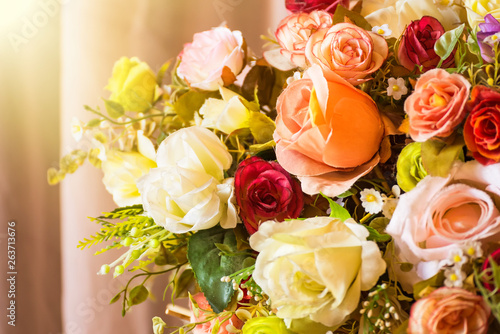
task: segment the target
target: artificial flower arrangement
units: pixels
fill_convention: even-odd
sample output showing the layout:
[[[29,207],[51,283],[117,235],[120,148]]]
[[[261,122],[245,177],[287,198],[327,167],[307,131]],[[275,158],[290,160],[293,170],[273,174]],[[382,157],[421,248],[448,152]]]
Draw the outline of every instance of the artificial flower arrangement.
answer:
[[[500,100],[499,81],[500,1],[473,0],[429,0],[365,1],[286,0],[290,15],[282,20],[264,55],[254,55],[246,46],[242,33],[223,26],[195,34],[192,43],[186,44],[175,64],[166,63],[156,74],[138,58],[121,58],[115,65],[108,87],[112,95],[104,101],[105,111],[85,106],[98,117],[86,123],[74,121],[73,130],[80,147],[61,159],[60,168],[48,170],[49,183],[57,183],[87,160],[104,171],[103,183],[120,207],[93,220],[101,225],[100,231],[79,243],[81,249],[108,241],[102,250],[123,249],[122,255],[111,264],[104,264],[98,274],[122,275],[126,270],[136,273],[111,302],[123,301],[123,316],[132,306],[148,300],[147,279],[162,274],[174,298],[189,297],[191,320],[181,327],[170,329],[171,333],[473,333],[498,333],[500,316]],[[168,326],[160,317],[153,318],[153,333],[164,333]]]

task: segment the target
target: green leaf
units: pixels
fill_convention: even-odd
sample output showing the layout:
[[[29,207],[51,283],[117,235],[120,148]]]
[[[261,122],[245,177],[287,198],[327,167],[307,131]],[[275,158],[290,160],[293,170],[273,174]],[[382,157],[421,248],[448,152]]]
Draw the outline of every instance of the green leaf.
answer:
[[[348,190],[341,194],[336,197],[338,198],[344,198],[354,195],[358,192],[355,188],[352,188]]]
[[[372,27],[361,14],[351,11],[342,6],[337,6],[337,7],[333,16],[333,24],[346,22],[345,21],[345,17],[347,17],[356,25],[366,30],[371,31]]]
[[[227,245],[219,243],[215,243],[215,246],[224,254],[229,254],[233,253],[230,247]]]
[[[131,290],[129,294],[129,298],[128,302],[130,306],[139,304],[148,299],[149,293],[148,289],[143,285],[142,284],[135,287]]]
[[[118,301],[119,300],[120,300],[121,295],[122,291],[121,291],[110,300],[109,304],[112,304]]]
[[[407,334],[407,331],[409,323],[409,319],[408,319],[404,321],[400,326],[396,328],[393,334]]]
[[[177,100],[173,105],[174,108],[177,114],[181,117],[184,122],[188,122],[194,119],[194,115],[201,107],[204,103],[207,98],[211,97],[215,97],[217,93],[209,92],[200,92],[192,90],[180,96]]]
[[[250,153],[255,154],[268,150],[273,150],[276,145],[277,144],[273,141],[275,140],[272,140],[265,143],[261,144],[250,145],[249,149]]]
[[[430,175],[434,176],[447,177],[455,160],[463,160],[463,151],[464,141],[461,136],[457,136],[454,142],[450,144],[437,140],[428,140],[422,144],[421,153],[421,158],[425,169]]]
[[[445,32],[437,41],[434,46],[434,50],[437,55],[441,57],[441,59],[437,67],[440,67],[443,61],[447,59],[452,53],[464,30],[466,24],[463,24],[458,27],[449,31]]]
[[[170,67],[172,60],[169,60],[163,64],[158,72],[157,76],[156,77],[156,81],[157,85],[161,87],[162,85],[164,76],[169,67]]]
[[[192,270],[191,269],[187,269],[182,272],[182,274],[176,279],[175,286],[175,290],[174,292],[175,298],[186,297],[188,296],[188,291],[191,285],[194,285],[194,274]]]
[[[419,299],[423,297],[422,295],[421,297],[421,292],[428,288],[437,288],[442,286],[445,279],[443,270],[439,272],[434,276],[426,280],[421,281],[413,285],[413,292],[415,299]]]
[[[249,255],[245,254],[231,256],[219,255],[220,251],[217,247],[216,243],[228,245],[233,253],[237,251],[236,237],[233,231],[224,229],[219,226],[210,229],[197,232],[189,239],[187,255],[192,268],[198,283],[207,300],[211,306],[214,312],[219,313],[223,311],[231,300],[234,293],[233,287],[231,283],[221,282],[222,276],[228,276],[242,269],[242,265],[245,259]]]
[[[242,95],[249,101],[254,99],[255,91],[257,88],[257,97],[261,104],[266,105],[270,102],[272,91],[273,86],[275,82],[275,74],[272,68],[268,66],[263,66],[257,65],[253,66],[246,76],[242,86]],[[251,110],[255,110],[254,109],[246,107]]]
[[[390,219],[383,217],[377,217],[372,220],[369,225],[371,227],[380,233],[384,233],[385,231],[386,226],[389,224],[390,220]]]
[[[328,200],[330,206],[331,212],[329,217],[333,218],[337,218],[343,221],[347,220],[347,219],[351,218],[351,216],[349,212],[344,208],[329,197],[321,193],[320,193],[324,198]]]
[[[267,143],[273,140],[273,134],[276,127],[274,121],[265,115],[259,112],[251,112],[250,115],[249,122],[250,126],[250,130],[257,143],[262,144]]]
[[[166,324],[160,317],[155,316],[152,320],[153,324],[153,333],[156,334],[164,334],[164,329],[165,329],[167,325]]]
[[[107,111],[110,117],[116,119],[124,115],[125,111],[124,112],[124,107],[119,103],[115,101],[103,99],[105,104],[106,111]]]
[[[100,123],[104,120],[102,119],[93,119],[91,120],[84,126],[89,127],[95,127],[99,125],[100,125]]]
[[[367,239],[370,240],[377,242],[386,242],[390,241],[392,237],[389,234],[381,233],[371,226],[363,225],[364,226],[368,229],[369,233],[369,235]]]

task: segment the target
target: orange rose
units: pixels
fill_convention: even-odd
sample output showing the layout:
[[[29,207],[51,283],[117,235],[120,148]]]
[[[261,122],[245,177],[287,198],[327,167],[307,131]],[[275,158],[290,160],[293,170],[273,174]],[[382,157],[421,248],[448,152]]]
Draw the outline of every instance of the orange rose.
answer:
[[[488,320],[490,313],[490,309],[481,296],[476,295],[464,289],[443,287],[434,291],[428,296],[417,301],[412,307],[410,317],[408,329],[408,334],[429,334],[433,333],[462,334],[482,334],[488,332]]]
[[[379,69],[388,55],[388,46],[384,38],[374,33],[365,30],[351,23],[339,23],[328,29],[320,29],[309,38],[305,52],[307,60],[312,64],[318,64],[326,72],[334,72],[342,77],[352,84],[357,85],[369,80],[364,78]]]
[[[314,11],[310,13],[306,13],[302,12],[290,15],[286,17],[281,21],[275,34],[277,40],[281,47],[281,54],[287,58],[298,67],[306,67],[306,59],[304,53],[305,46],[311,34],[320,29],[332,26],[332,17],[327,11]]]
[[[421,75],[416,84],[414,92],[406,99],[404,107],[409,117],[410,134],[413,140],[422,142],[434,137],[447,137],[451,135],[456,127],[462,122],[466,115],[465,105],[469,95],[470,84],[461,74],[450,74],[442,69],[433,69]]]
[[[366,94],[356,88],[334,73],[323,73],[319,66],[313,66],[306,72],[305,79],[294,81],[285,89],[278,99],[277,106],[276,130],[274,135],[277,159],[284,169],[298,177],[302,184],[302,188],[305,193],[314,194],[321,192],[329,196],[336,196],[349,189],[358,178],[368,173],[380,160],[378,152],[384,133],[384,126],[375,102]]]

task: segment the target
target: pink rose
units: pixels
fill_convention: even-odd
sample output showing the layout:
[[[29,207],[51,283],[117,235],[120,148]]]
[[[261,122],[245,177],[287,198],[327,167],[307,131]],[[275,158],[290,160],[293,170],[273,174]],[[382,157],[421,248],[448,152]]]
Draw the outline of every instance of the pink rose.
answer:
[[[207,313],[212,312],[211,308],[203,293],[201,292],[192,296],[198,305],[200,310],[198,318],[192,313],[191,317],[190,322],[200,322],[205,320],[207,316]],[[229,320],[220,324],[220,328],[217,334],[227,334],[231,333],[227,331],[226,326],[230,324],[237,328],[237,329],[241,329],[244,323],[234,314]],[[216,319],[198,325],[193,329],[193,334],[211,334],[216,321]],[[191,302],[189,304],[191,310],[194,308]],[[224,320],[219,317],[219,321]],[[209,311],[205,313],[203,310]]]
[[[380,158],[378,153],[384,133],[384,125],[376,105],[369,95],[356,88],[334,73],[323,73],[316,64],[308,70],[304,76],[310,79],[302,79],[292,82],[280,95],[277,102],[276,130],[274,134],[277,159],[284,169],[298,177],[301,182],[302,190],[308,194],[316,194],[320,192],[332,197],[348,190],[357,179],[366,174],[379,162]]]
[[[426,297],[419,300],[413,305],[411,310],[408,329],[408,334],[432,334],[436,333],[449,334],[480,334],[488,332],[488,321],[491,310],[485,302],[482,297],[463,289],[442,287],[434,291]]]
[[[318,64],[326,72],[333,72],[341,76],[353,85],[357,85],[369,80],[368,76],[379,69],[388,55],[388,46],[384,38],[372,32],[363,29],[351,23],[338,23],[328,29],[323,29],[319,30],[311,36],[306,46],[305,53],[307,60],[312,64]]]
[[[421,75],[417,82],[414,92],[405,100],[405,110],[409,117],[410,134],[413,140],[422,142],[434,137],[447,137],[451,135],[456,127],[463,121],[466,115],[466,111],[465,107],[469,94],[471,84],[461,74],[450,74],[446,71],[442,69],[433,69]]]
[[[180,64],[177,69],[178,76],[183,79],[192,87],[210,91],[215,91],[219,89],[219,86],[226,86],[234,82],[244,66],[246,49],[244,40],[240,31],[232,31],[225,27],[218,27],[210,30],[195,34],[193,42],[185,45],[183,51],[179,56],[181,60]]]
[[[314,11],[308,14],[304,12],[290,15],[286,17],[281,21],[275,34],[276,37],[281,47],[281,54],[287,58],[298,67],[306,67],[306,60],[304,52],[306,44],[312,34],[319,29],[326,28],[332,26],[332,17],[327,11]]]
[[[394,266],[397,275],[405,290],[412,291],[412,285],[419,281],[427,279],[435,275],[447,262],[451,251],[463,246],[470,242],[477,241],[498,243],[500,239],[500,164],[483,166],[476,161],[470,161],[466,163],[457,163],[451,173],[447,178],[428,176],[419,182],[415,188],[400,197],[398,205],[386,230],[394,239],[396,262],[409,263],[413,264],[413,269],[409,272],[399,271],[399,265]]]

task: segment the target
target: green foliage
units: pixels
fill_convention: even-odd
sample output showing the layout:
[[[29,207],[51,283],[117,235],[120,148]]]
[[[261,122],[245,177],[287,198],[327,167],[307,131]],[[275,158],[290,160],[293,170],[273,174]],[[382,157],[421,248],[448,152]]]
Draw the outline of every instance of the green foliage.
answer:
[[[106,110],[110,117],[116,119],[124,115],[125,113],[124,107],[119,103],[115,101],[103,99],[104,101]]]
[[[444,280],[445,280],[444,273],[445,272],[441,271],[439,273],[432,277],[426,280],[418,282],[419,283],[414,284],[413,289],[413,293],[416,300],[417,300],[423,297],[431,291],[442,286],[443,286]]]
[[[328,201],[330,206],[331,212],[329,217],[332,218],[337,218],[343,221],[347,220],[347,219],[351,218],[349,211],[334,201],[329,197],[323,194],[320,194]]]
[[[149,294],[149,292],[147,288],[142,284],[140,284],[132,289],[129,294],[129,300],[128,302],[129,306],[135,305],[139,304],[143,302],[148,298]]]
[[[258,144],[262,144],[267,143],[273,140],[273,134],[276,127],[274,121],[262,113],[258,112],[250,112],[249,125],[250,123],[250,130],[253,136]]]
[[[462,136],[457,136],[453,142],[449,144],[439,140],[428,140],[422,144],[421,156],[423,165],[424,165],[425,169],[430,175],[434,176],[447,177],[454,162],[458,160],[463,160],[463,151],[462,149],[465,144]]]
[[[371,31],[372,27],[364,17],[360,14],[353,11],[351,11],[342,6],[337,6],[337,7],[333,16],[333,24],[345,22],[346,17],[350,19],[356,25],[366,30]]]
[[[455,48],[458,41],[463,33],[466,24],[463,24],[458,27],[454,29],[448,31],[443,34],[434,45],[434,51],[441,59],[437,66],[437,67],[441,67],[443,61],[447,59],[452,53]]]
[[[173,107],[178,116],[186,123],[191,121],[194,119],[194,115],[201,107],[204,104],[205,100],[211,97],[216,97],[218,93],[208,92],[204,92],[191,90],[186,93],[182,95],[174,102]]]
[[[485,270],[480,269],[477,265],[474,268],[474,275],[476,286],[478,287],[479,291],[490,308],[497,321],[500,322],[500,265],[498,265],[494,259],[490,255],[489,262],[489,268]],[[485,287],[485,282],[489,283],[494,289],[491,291]]]
[[[247,256],[246,252],[237,253],[237,245],[234,231],[223,229],[219,225],[210,229],[199,231],[191,237],[188,243],[188,258],[201,289],[213,310],[218,313],[223,311],[231,300],[234,293],[233,287],[231,283],[221,281],[222,277],[230,275],[242,268],[242,263]],[[232,252],[231,254],[223,253],[215,244],[222,244],[227,246]]]
[[[370,240],[377,242],[386,242],[390,241],[392,237],[389,234],[381,233],[370,225],[364,225],[368,230],[369,231],[369,235],[367,239]]]

